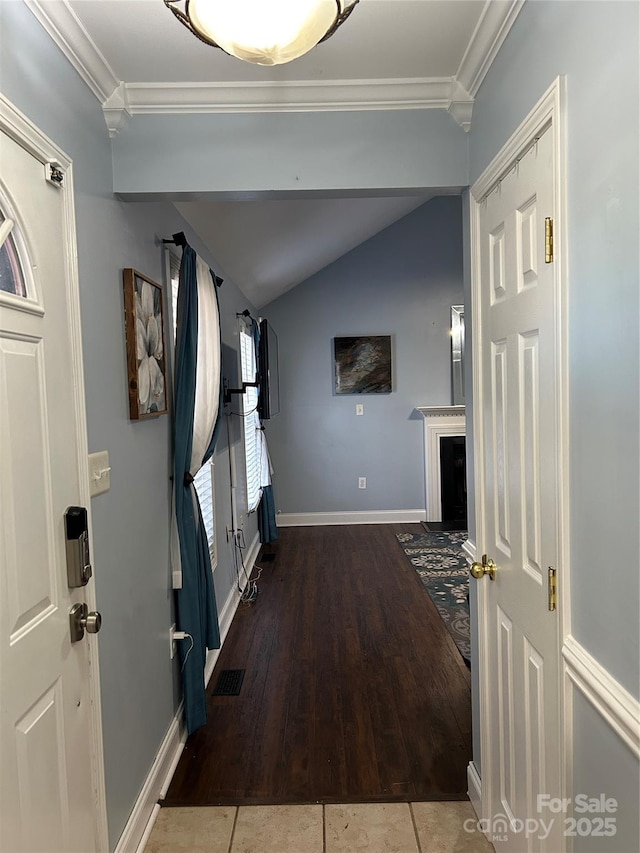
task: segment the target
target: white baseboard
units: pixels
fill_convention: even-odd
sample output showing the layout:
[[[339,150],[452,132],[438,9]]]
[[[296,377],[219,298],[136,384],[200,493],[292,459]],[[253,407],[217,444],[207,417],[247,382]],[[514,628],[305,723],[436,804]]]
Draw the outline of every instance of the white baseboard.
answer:
[[[468,795],[475,812],[478,818],[482,819],[482,782],[475,763],[472,761],[468,763],[467,772]]]
[[[232,621],[240,601],[240,595],[235,584],[231,589],[219,616],[220,641],[221,639],[220,649],[209,650],[205,667],[205,684],[208,685]],[[241,588],[244,589],[255,564],[261,545],[258,531],[255,536],[245,556],[246,575],[241,576]]]
[[[165,795],[183,751],[187,736],[182,702],[179,707],[155,758],[154,762],[116,847],[114,853],[142,853],[159,812],[158,800]],[[221,648],[225,640],[240,600],[238,592],[234,585],[231,590],[219,615]],[[246,574],[250,575],[260,550],[259,532],[256,534],[245,556]],[[208,652],[205,670],[205,685],[209,682],[221,649],[216,649]]]
[[[631,750],[636,757],[640,759],[640,702],[627,691],[573,636],[569,635],[565,640],[562,650],[565,666],[565,674],[599,713],[603,719],[618,735]]]
[[[155,817],[157,801],[168,786],[183,750],[187,735],[184,722],[183,707],[181,703],[162,742],[158,752],[122,834],[113,853],[130,853],[143,850]]]
[[[465,554],[467,561],[470,565],[476,561],[477,557],[477,548],[475,543],[472,540],[468,539],[462,544],[462,549]]]
[[[276,519],[277,527],[339,525],[379,524],[402,523],[410,523],[426,521],[426,511],[422,509],[410,509],[406,510],[366,511],[332,512],[304,513],[278,513]]]

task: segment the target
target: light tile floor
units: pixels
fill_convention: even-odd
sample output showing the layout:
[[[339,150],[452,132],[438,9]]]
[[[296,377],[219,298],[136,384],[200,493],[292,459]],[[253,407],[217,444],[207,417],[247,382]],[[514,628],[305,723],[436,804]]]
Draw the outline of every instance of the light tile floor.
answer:
[[[417,803],[384,803],[345,805],[313,805],[167,808],[161,809],[145,849],[145,853],[361,853],[493,853],[493,846],[475,829],[475,814],[469,802],[421,802]]]

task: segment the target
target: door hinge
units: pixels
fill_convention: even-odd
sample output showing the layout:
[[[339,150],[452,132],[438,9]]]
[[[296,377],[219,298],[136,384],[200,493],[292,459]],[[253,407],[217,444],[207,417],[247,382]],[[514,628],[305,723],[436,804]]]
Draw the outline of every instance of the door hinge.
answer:
[[[554,260],[554,248],[553,225],[553,219],[549,217],[545,217],[545,263],[552,263]]]
[[[548,572],[548,611],[555,611],[557,608],[557,571],[555,568],[549,567]]]

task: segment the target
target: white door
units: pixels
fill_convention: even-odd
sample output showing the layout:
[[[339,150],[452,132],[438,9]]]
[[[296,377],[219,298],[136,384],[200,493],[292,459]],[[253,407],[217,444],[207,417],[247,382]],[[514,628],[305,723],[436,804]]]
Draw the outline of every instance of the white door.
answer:
[[[549,125],[477,204],[477,248],[479,264],[474,303],[478,385],[473,414],[480,435],[475,457],[483,471],[478,499],[478,546],[497,566],[494,580],[487,574],[479,580],[485,669],[480,676],[485,691],[482,778],[489,837],[499,851],[558,851],[565,848],[562,837],[563,821],[544,807],[539,810],[538,796],[559,797],[562,783],[560,683],[560,633],[558,611],[549,609],[548,568],[557,569],[561,554],[560,540],[561,478],[558,370],[560,317],[555,264],[545,262],[545,219],[555,217],[554,164],[554,135]]]
[[[73,212],[69,177],[60,187],[46,180],[48,168],[37,155],[38,133],[3,100],[0,104],[0,359],[0,574],[0,850],[4,853],[91,853],[99,848],[99,800],[97,779],[95,686],[90,683],[90,663],[96,665],[95,637],[71,644],[68,612],[75,603],[88,601],[92,585],[70,590],[67,581],[64,514],[68,507],[85,504],[89,485],[81,459],[86,458],[81,361],[79,355],[79,326],[73,322],[78,299],[72,288]],[[18,142],[17,124],[23,127],[31,139]]]

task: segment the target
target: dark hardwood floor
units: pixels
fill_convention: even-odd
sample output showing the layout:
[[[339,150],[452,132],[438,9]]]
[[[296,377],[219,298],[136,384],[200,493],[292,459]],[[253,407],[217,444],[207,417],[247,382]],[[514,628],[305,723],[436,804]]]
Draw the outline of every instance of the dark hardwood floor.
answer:
[[[189,738],[163,805],[207,805],[459,799],[466,797],[466,768],[471,755],[470,674],[428,595],[395,538],[396,532],[421,532],[420,524],[282,528],[274,562],[264,562],[256,604],[239,606],[208,689],[208,724]],[[239,697],[211,695],[220,669],[247,669]]]

